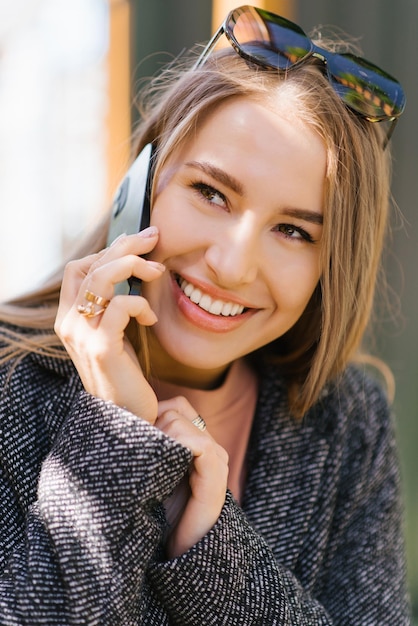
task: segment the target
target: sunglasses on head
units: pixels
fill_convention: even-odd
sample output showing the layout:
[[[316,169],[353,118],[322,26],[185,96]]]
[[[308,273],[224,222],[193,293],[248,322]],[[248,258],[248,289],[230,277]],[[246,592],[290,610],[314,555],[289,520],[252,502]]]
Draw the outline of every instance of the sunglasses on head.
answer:
[[[204,64],[220,37],[224,34],[235,51],[243,58],[249,62],[271,70],[286,71],[309,59],[316,59],[323,64],[324,72],[333,88],[345,105],[370,122],[391,121],[383,148],[385,148],[393,132],[397,120],[405,108],[405,97],[402,87],[396,79],[367,60],[349,53],[335,53],[316,46],[298,25],[282,17],[262,9],[250,6],[242,6],[231,11],[206,47],[196,63],[195,68]]]

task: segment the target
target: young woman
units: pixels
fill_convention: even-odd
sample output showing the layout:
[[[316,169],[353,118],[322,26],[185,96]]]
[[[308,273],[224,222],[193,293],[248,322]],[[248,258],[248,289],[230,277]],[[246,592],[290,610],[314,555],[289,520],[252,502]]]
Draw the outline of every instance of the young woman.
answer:
[[[391,415],[384,391],[354,361],[369,319],[388,213],[389,155],[383,121],[393,124],[404,108],[403,90],[395,80],[365,60],[316,47],[295,24],[259,9],[244,7],[234,10],[199,59],[174,77],[172,67],[154,87],[137,133],[138,154],[147,144],[153,144],[151,225],[139,233],[121,236],[106,248],[109,216],[57,278],[38,292],[2,307],[1,484],[1,551],[0,624],[194,625],[198,624],[403,625],[409,623],[406,595],[398,463]],[[141,282],[141,293],[118,294],[115,285],[130,278]]]

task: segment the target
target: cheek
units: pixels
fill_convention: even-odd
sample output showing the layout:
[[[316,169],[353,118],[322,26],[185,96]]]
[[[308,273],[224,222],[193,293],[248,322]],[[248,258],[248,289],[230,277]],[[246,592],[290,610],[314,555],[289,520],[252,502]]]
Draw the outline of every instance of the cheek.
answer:
[[[186,250],[191,246],[198,235],[199,230],[196,224],[191,224],[190,214],[186,216],[186,208],[184,203],[172,193],[169,200],[166,193],[162,193],[156,202],[152,211],[151,218],[151,224],[156,226],[159,230],[159,237],[157,245],[151,258],[162,262],[169,257],[175,256]]]
[[[315,289],[320,278],[320,273],[319,252],[316,250],[311,253],[297,255],[292,259],[282,259],[280,263],[275,263],[274,270],[269,273],[268,280],[271,287],[271,292],[275,300],[282,303],[282,307],[289,308],[304,309]]]

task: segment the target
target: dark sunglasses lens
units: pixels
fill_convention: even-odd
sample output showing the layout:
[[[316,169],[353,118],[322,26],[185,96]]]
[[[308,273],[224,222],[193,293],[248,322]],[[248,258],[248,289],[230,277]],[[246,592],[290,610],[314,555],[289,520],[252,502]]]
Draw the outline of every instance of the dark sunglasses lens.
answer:
[[[297,25],[281,17],[264,10],[251,7],[234,10],[227,25],[227,29],[237,44],[242,54],[255,62],[273,69],[286,69],[306,57],[310,52],[312,48],[311,42]]]
[[[399,83],[391,76],[365,60],[350,54],[328,55],[327,60],[327,67],[329,76],[335,90],[347,105],[373,122],[399,116],[405,107],[405,99],[403,91]]]

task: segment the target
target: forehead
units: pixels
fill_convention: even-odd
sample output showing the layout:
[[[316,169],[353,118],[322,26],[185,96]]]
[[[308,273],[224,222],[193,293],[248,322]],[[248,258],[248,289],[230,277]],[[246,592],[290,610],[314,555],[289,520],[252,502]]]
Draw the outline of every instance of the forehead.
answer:
[[[284,84],[273,94],[266,94],[266,98],[237,96],[218,103],[214,108],[199,118],[193,128],[193,132],[188,135],[179,150],[189,149],[194,144],[215,140],[223,144],[229,141],[243,141],[246,136],[251,139],[252,149],[255,150],[265,143],[278,147],[279,143],[274,144],[275,139],[280,139],[284,142],[297,143],[301,150],[311,151],[316,150],[319,154],[324,152],[324,143],[312,124],[308,123],[301,106],[297,106],[300,94],[293,84]]]
[[[224,102],[205,117],[190,138],[171,155],[164,169],[162,178],[168,182],[174,172],[188,163],[203,163],[211,165],[235,178],[247,193],[264,198],[270,205],[275,199],[278,204],[289,203],[314,209],[318,211],[322,209],[323,192],[326,166],[326,151],[320,136],[291,111],[286,101],[275,109],[248,98],[235,98]]]
[[[272,160],[293,152],[297,153],[302,166],[305,162],[323,160],[325,156],[325,148],[324,143],[318,133],[297,114],[285,96],[279,96],[274,104],[255,101],[249,98],[235,98],[222,103],[204,119],[186,147],[190,150],[198,149],[205,151],[216,150],[216,146],[227,152],[236,152],[239,157],[239,150],[247,150],[255,156],[264,157],[269,156]]]

